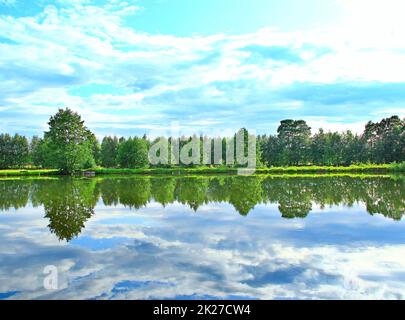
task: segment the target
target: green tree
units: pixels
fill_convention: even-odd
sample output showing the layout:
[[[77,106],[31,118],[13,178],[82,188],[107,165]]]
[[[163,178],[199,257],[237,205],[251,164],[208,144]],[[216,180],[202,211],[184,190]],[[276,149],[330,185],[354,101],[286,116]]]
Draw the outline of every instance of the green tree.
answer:
[[[31,149],[30,153],[31,161],[34,166],[45,168],[51,168],[55,167],[53,162],[54,158],[50,145],[49,139],[39,139],[39,140],[31,142]]]
[[[330,166],[343,164],[344,151],[344,147],[341,135],[337,132],[329,132],[325,133],[321,128],[318,133],[313,136],[312,141],[311,147],[312,155],[312,163],[319,165],[325,165]]]
[[[363,162],[366,159],[364,153],[364,145],[362,140],[359,135],[355,135],[349,130],[342,135],[343,155],[343,161],[345,165],[349,165]]]
[[[307,125],[305,121],[301,120],[283,120],[277,130],[280,141],[282,148],[281,154],[282,164],[287,165],[301,165],[307,163],[310,155],[310,148],[311,128]]]
[[[90,158],[90,161],[87,166],[89,168],[91,168],[94,164],[99,165],[101,164],[101,147],[99,142],[95,135],[92,133],[90,133],[89,138],[90,143],[91,145],[92,153],[94,161]]]
[[[111,137],[109,136],[104,138],[102,141],[101,148],[101,162],[102,166],[109,168],[118,166],[117,159],[119,142],[117,137]]]
[[[117,157],[119,165],[124,168],[135,168],[146,167],[148,164],[148,150],[146,141],[143,139],[136,138],[130,138],[119,145],[118,150],[118,157]]]
[[[0,169],[4,169],[9,167],[11,163],[11,143],[12,137],[8,134],[1,134],[0,137]]]
[[[311,151],[312,163],[318,165],[324,165],[326,161],[325,162],[326,144],[326,136],[323,130],[324,129],[319,129],[319,131],[312,137],[311,146]]]
[[[42,140],[41,138],[35,135],[36,136],[33,136],[30,142],[29,151],[29,155],[30,163],[35,165],[36,159],[34,159],[35,157]]]
[[[45,138],[49,153],[52,165],[52,167],[60,169],[64,173],[71,174],[78,170],[94,165],[95,163],[93,152],[94,140],[94,136],[84,125],[84,121],[82,121],[80,115],[67,108],[68,109],[60,109],[57,114],[51,117],[49,123],[49,131],[45,133]]]
[[[281,144],[280,139],[276,136],[270,135],[272,136],[262,138],[261,147],[261,156],[263,163],[264,163],[268,166],[279,166],[283,164],[281,158],[283,147]]]
[[[0,168],[20,167],[29,163],[29,144],[27,138],[23,136],[16,134],[12,137],[8,134],[0,134]]]
[[[19,167],[28,164],[29,160],[29,143],[27,138],[23,136],[17,134],[13,137],[12,142],[12,151],[11,160],[12,166]]]
[[[371,121],[367,123],[363,134],[363,138],[365,142],[368,159],[372,162],[379,163],[387,163],[396,161],[399,162],[405,160],[405,120],[401,120],[398,116],[392,116],[392,117],[383,119],[379,122],[375,123]]]

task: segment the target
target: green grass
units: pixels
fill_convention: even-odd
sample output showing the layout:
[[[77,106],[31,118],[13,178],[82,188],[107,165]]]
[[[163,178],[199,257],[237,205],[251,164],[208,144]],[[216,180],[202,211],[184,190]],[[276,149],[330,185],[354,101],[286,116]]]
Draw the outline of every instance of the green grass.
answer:
[[[395,172],[405,172],[405,162],[401,162],[403,163],[395,163],[388,165],[390,166],[390,170],[394,171]]]
[[[348,167],[338,166],[293,166],[283,167],[257,168],[255,171],[256,174],[300,174],[308,173],[317,174],[340,173],[380,173],[401,172],[405,172],[405,163],[399,164],[390,164],[378,165],[370,164],[347,166]],[[133,169],[122,169],[98,168],[91,170],[98,174],[234,174],[238,173],[238,168],[220,167],[197,167],[189,168],[179,167],[177,168],[165,168]]]
[[[360,173],[382,174],[387,173],[405,173],[405,163],[395,164],[385,164],[381,165],[369,164],[356,165],[343,167],[344,166],[295,166],[281,167],[257,168],[254,174],[307,174]],[[143,168],[133,169],[97,168],[86,170],[84,172],[93,172],[97,175],[104,174],[131,174],[154,175],[164,174],[167,175],[187,175],[210,174],[237,174],[239,169],[222,166],[216,167],[196,167],[186,168],[182,167],[170,168]],[[41,176],[58,175],[60,171],[53,169],[14,169],[12,170],[0,170],[0,176]]]
[[[0,170],[0,176],[41,176],[54,175],[59,173],[58,170],[52,169],[9,169],[5,170]]]
[[[227,174],[225,173],[232,174],[236,174],[238,170],[234,168],[222,167],[202,167],[186,168],[180,167],[178,168],[150,168],[128,169],[101,168],[92,169],[97,174],[216,174],[220,173]]]
[[[401,172],[405,172],[405,163],[398,164],[395,163],[391,164],[384,164],[380,165],[374,164],[364,164],[348,166],[296,166],[282,167],[260,168],[255,171],[258,173],[264,173],[268,174],[275,173],[331,173],[338,172],[342,173],[346,172],[367,173],[378,173]]]

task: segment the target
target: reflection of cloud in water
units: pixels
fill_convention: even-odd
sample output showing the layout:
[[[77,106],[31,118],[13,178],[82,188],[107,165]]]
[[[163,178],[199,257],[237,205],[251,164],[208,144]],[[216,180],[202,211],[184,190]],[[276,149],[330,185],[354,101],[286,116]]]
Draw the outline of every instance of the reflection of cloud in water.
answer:
[[[311,298],[405,298],[405,284],[403,271],[405,267],[404,223],[389,220],[374,222],[375,217],[369,216],[361,205],[341,211],[334,207],[310,216],[304,220],[281,220],[274,205],[260,205],[247,217],[237,216],[231,206],[226,204],[216,204],[206,205],[197,213],[178,204],[165,207],[153,206],[134,211],[119,207],[112,209],[98,206],[79,238],[67,244],[48,232],[46,220],[41,218],[42,208],[31,208],[9,213],[2,217],[0,240],[0,298],[63,298],[74,299],[109,298],[118,299],[173,298],[259,298],[264,299]],[[43,267],[50,264],[58,265],[60,277],[60,290],[52,292],[42,289]],[[129,223],[135,215],[142,224]]]

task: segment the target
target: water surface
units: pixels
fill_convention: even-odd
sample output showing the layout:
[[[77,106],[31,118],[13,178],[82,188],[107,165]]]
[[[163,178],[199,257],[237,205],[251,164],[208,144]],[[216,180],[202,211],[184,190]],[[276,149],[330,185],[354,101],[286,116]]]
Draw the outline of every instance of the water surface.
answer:
[[[405,181],[403,176],[389,177],[325,177],[224,176],[173,177],[161,176],[151,177],[110,176],[90,178],[78,178],[6,179],[0,180],[0,299],[168,299],[361,299],[366,298],[405,299],[405,224],[402,218],[405,212]],[[56,265],[58,272],[58,290],[46,290],[43,285],[45,266]]]

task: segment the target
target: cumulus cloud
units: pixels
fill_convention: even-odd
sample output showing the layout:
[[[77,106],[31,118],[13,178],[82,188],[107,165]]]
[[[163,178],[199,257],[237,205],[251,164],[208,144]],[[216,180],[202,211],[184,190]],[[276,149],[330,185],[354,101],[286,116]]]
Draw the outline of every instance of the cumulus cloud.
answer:
[[[230,205],[211,203],[200,208],[197,213],[177,202],[164,208],[152,202],[148,207],[133,211],[120,205],[113,207],[96,206],[95,215],[88,221],[80,237],[70,243],[60,242],[47,229],[47,221],[42,217],[44,209],[28,207],[17,211],[2,212],[0,270],[0,292],[9,294],[10,298],[19,299],[47,298],[56,299],[151,299],[195,298],[324,299],[404,299],[405,290],[403,270],[405,266],[401,227],[395,222],[369,216],[362,205],[356,205],[349,210],[336,207],[317,209],[306,220],[281,220],[276,205],[259,205],[247,218],[239,216]],[[59,272],[59,289],[55,291],[43,290],[43,268],[47,265],[57,265]],[[380,233],[386,233],[391,235],[383,238]]]
[[[289,33],[267,27],[250,34],[177,37],[172,35],[150,34],[130,28],[125,20],[129,17],[135,20],[141,9],[135,3],[108,1],[101,5],[89,0],[49,2],[33,16],[0,15],[0,110],[3,130],[13,132],[17,130],[16,122],[28,133],[40,134],[48,117],[60,107],[69,106],[81,112],[91,128],[98,134],[141,134],[145,131],[153,135],[155,128],[166,126],[173,120],[179,121],[183,127],[190,127],[189,123],[202,124],[193,126],[195,132],[215,129],[250,127],[261,133],[273,132],[279,120],[289,117],[305,118],[317,115],[338,128],[350,124],[357,128],[359,123],[377,119],[376,110],[396,110],[405,100],[399,91],[405,82],[405,47],[402,41],[395,41],[399,27],[396,23],[390,25],[395,32],[387,38],[386,34],[355,27],[355,17],[363,19],[368,28],[381,8],[378,1],[363,13],[360,9],[365,3],[358,1],[340,3],[347,13],[341,25]],[[371,32],[378,43],[358,40],[358,34],[367,35]],[[387,14],[396,16],[398,2],[393,0]],[[31,118],[14,116],[28,112],[38,120],[34,126]],[[335,113],[340,110],[344,117],[340,120]],[[379,117],[391,115],[380,111]],[[350,26],[350,32],[341,26]]]

